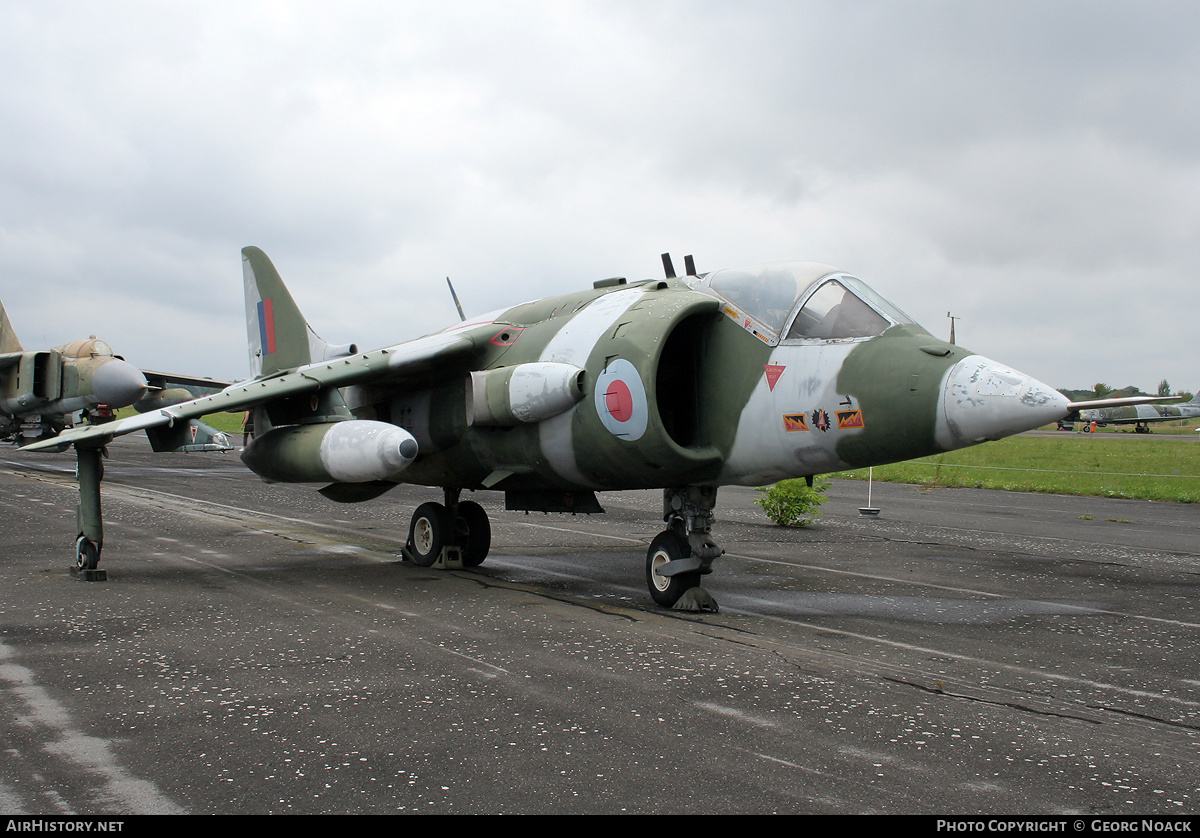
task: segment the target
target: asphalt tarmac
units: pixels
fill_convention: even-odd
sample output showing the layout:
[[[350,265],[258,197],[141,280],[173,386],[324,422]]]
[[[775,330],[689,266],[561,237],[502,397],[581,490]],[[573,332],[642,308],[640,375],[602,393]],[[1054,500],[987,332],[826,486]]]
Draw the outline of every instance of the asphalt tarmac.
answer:
[[[397,558],[413,507],[441,493],[404,486],[371,503],[338,506],[307,487],[263,485],[234,455],[152,455],[142,438],[114,442],[103,488],[107,582],[81,582],[70,577],[76,498],[72,456],[0,451],[0,812],[9,814],[258,813],[694,813],[1195,814],[1200,807],[1200,506],[875,484],[879,519],[860,518],[866,485],[835,481],[823,518],[808,530],[773,527],[753,505],[753,489],[721,489],[716,536],[727,552],[705,584],[722,606],[719,614],[682,614],[658,609],[644,590],[645,549],[660,527],[660,492],[603,493],[601,517],[504,513],[501,494],[476,495],[493,517],[493,553],[477,571],[422,570]]]

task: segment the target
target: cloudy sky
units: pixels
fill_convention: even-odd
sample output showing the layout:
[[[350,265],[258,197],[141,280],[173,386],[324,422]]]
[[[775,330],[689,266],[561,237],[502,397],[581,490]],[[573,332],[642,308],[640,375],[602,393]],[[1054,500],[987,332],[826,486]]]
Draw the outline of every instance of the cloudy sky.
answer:
[[[456,321],[443,277],[451,276],[469,314],[587,286],[598,277],[660,277],[659,253],[694,254],[700,270],[794,259],[828,262],[855,273],[943,338],[955,313],[960,343],[1059,387],[1122,386],[1200,388],[1196,336],[1200,294],[1200,6],[1192,2],[653,2],[164,2],[0,0],[0,297],[25,348],[44,348],[95,332],[139,366],[233,379],[247,375],[239,249],[253,243],[269,253],[316,331],[330,341],[386,346]]]

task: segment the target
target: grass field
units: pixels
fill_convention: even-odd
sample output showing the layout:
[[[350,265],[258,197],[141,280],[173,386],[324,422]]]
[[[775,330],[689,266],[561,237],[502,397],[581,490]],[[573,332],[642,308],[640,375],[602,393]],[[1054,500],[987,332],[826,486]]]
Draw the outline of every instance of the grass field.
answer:
[[[237,413],[221,412],[204,417],[203,421],[218,430],[233,434],[241,434],[244,414],[240,412]]]
[[[1144,435],[1062,433],[1060,437],[1019,436],[922,459],[874,468],[874,480],[944,487],[965,487],[1200,503],[1200,439],[1160,439]],[[840,478],[867,479],[868,471],[863,469],[831,475]]]
[[[227,433],[240,435],[242,431],[243,413],[218,412],[204,417],[202,421],[216,429]],[[117,410],[115,414],[116,418],[125,418],[138,415],[132,406]]]

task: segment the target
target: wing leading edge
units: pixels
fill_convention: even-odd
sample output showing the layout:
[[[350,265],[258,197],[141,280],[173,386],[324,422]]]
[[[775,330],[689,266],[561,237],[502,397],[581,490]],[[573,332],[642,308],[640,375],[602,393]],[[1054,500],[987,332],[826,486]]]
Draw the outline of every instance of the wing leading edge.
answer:
[[[442,364],[471,353],[477,345],[473,330],[435,334],[397,345],[352,356],[305,365],[289,371],[267,375],[229,386],[221,392],[143,414],[100,425],[65,430],[56,437],[25,446],[25,450],[63,450],[70,445],[83,442],[103,444],[103,440],[150,428],[173,425],[177,422],[225,411],[235,412],[278,399],[332,388],[425,375]],[[488,323],[480,328],[490,337],[492,331]]]
[[[1100,399],[1069,403],[1068,408],[1072,412],[1084,409],[1101,409],[1143,404],[1183,401],[1179,396],[1130,396],[1104,399]]]

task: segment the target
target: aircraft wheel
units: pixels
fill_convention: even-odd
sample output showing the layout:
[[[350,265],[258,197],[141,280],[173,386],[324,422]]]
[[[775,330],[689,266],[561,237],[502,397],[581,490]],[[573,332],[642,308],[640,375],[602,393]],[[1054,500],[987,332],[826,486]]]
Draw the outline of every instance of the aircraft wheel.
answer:
[[[465,501],[458,504],[460,541],[462,549],[462,562],[465,567],[475,567],[483,563],[490,549],[491,533],[489,520],[487,514],[480,504],[473,501]]]
[[[80,536],[77,540],[76,545],[76,553],[75,564],[77,569],[82,570],[94,570],[98,567],[100,556],[100,548],[93,542],[84,536]]]
[[[419,506],[414,513],[410,525],[408,548],[414,563],[422,567],[430,567],[435,563],[441,554],[450,530],[447,511],[440,503],[429,502]]]
[[[697,571],[679,574],[670,577],[658,575],[657,570],[668,562],[688,557],[690,549],[685,538],[673,529],[660,533],[652,542],[647,554],[646,575],[649,592],[656,603],[665,607],[672,607],[686,591],[699,585],[701,573]]]

